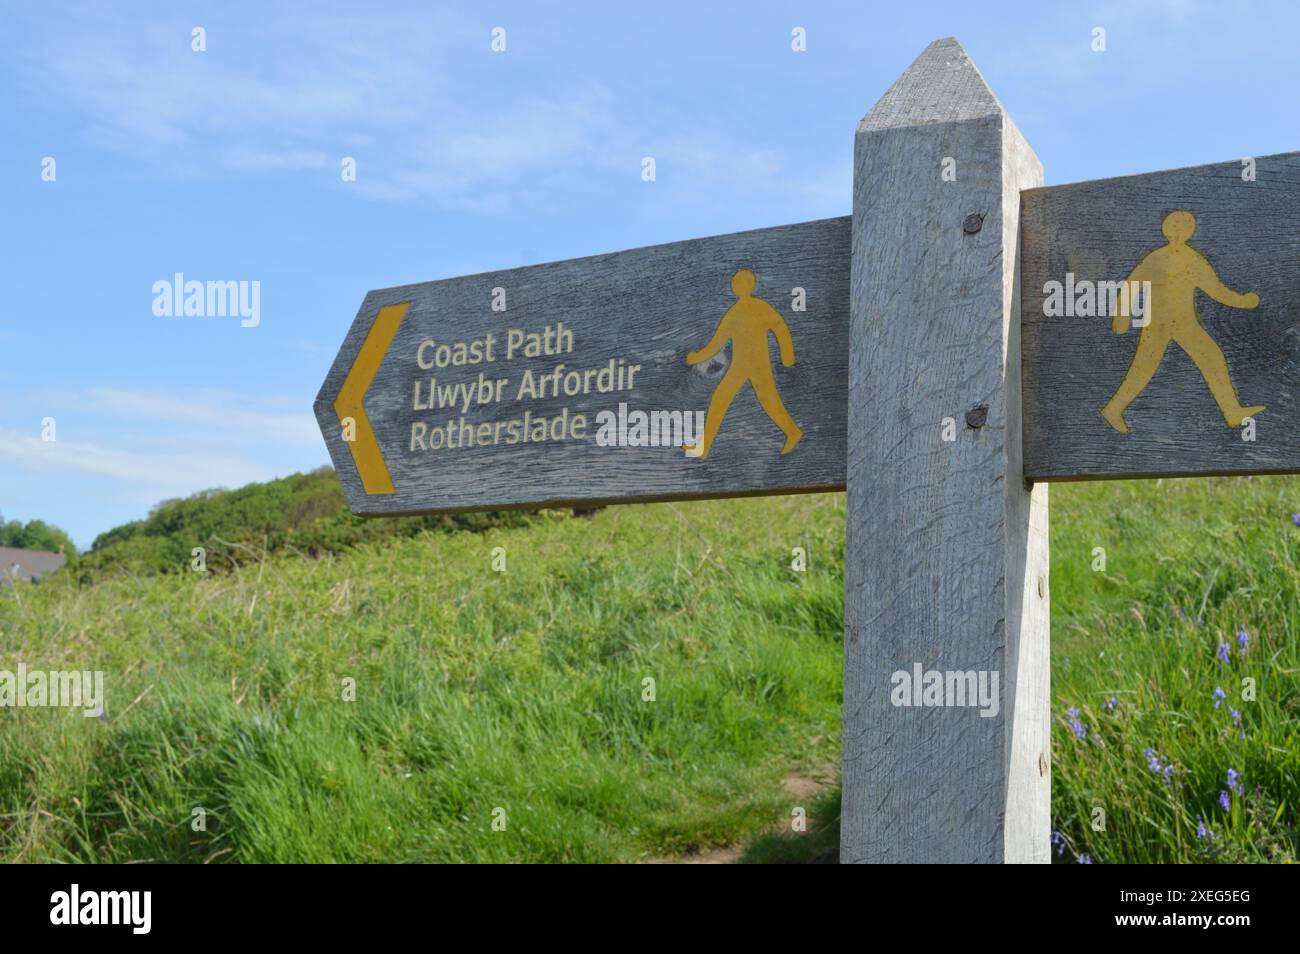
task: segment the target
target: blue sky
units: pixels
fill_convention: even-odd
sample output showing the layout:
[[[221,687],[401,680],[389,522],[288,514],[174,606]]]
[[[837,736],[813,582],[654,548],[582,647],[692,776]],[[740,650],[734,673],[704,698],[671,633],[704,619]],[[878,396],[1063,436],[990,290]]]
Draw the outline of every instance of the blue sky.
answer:
[[[1300,149],[1300,9],[1289,3],[788,3],[516,4],[4,3],[0,47],[0,289],[0,510],[7,519],[46,519],[67,529],[81,547],[112,525],[143,516],[157,500],[306,470],[329,461],[309,406],[367,289],[849,213],[852,136],[857,121],[930,40],[954,34],[963,44],[1041,158],[1049,185]],[[155,317],[152,284],[178,272],[195,279],[261,282],[261,324],[247,329],[236,319]],[[641,157],[656,157],[657,182],[641,181]],[[356,157],[357,182],[340,180],[342,157]],[[192,27],[206,29],[207,52],[191,51]],[[807,52],[791,51],[792,28],[806,28]],[[506,52],[492,53],[490,31],[506,29]],[[41,441],[43,418],[55,418],[57,441]],[[1096,26],[1106,29],[1106,52],[1090,49]],[[40,178],[45,156],[56,160],[56,181]]]

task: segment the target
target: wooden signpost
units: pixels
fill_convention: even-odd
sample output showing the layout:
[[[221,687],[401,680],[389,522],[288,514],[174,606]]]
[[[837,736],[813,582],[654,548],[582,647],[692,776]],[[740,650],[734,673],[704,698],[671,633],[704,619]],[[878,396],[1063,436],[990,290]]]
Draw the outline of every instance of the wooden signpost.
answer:
[[[314,404],[317,417],[352,511],[368,515],[700,498],[844,489],[850,220],[840,218],[701,239],[371,292],[366,298]]]
[[[1022,321],[1024,346],[1025,474],[1035,480],[1300,471],[1300,152],[1028,191],[1023,195]],[[1131,305],[1141,298],[1143,283],[1150,289],[1151,314],[1116,318],[1127,295]]]
[[[1017,251],[1020,190],[1042,184],[1042,167],[956,40],[933,43],[861,121],[855,143],[851,307],[841,860],[883,862],[1047,861],[1049,848],[1047,508],[1046,487],[1028,488],[1021,477]]]
[[[319,393],[314,409],[352,511],[371,515],[847,490],[842,860],[848,862],[1048,862],[1050,827],[1047,480],[1300,470],[1300,153],[1043,189],[1039,162],[957,41],[933,42],[861,122],[856,136],[853,215],[372,292],[367,296]]]

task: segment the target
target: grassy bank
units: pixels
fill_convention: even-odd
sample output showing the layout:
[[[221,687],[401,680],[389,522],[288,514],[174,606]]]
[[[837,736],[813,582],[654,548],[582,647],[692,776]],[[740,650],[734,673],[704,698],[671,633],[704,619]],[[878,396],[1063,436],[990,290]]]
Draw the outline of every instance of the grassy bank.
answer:
[[[1232,479],[1086,484],[1052,489],[1053,787],[1054,824],[1064,835],[1063,860],[1085,854],[1100,862],[1276,861],[1296,858],[1300,834],[1300,533],[1291,516],[1300,509],[1300,482],[1292,478],[1236,478]],[[1104,811],[1105,831],[1094,830],[1093,815]],[[1095,569],[1098,548],[1104,549],[1105,571]]]
[[[609,508],[586,520],[552,519],[479,533],[431,532],[317,560],[283,556],[217,576],[172,573],[140,582],[127,576],[79,589],[68,579],[0,595],[0,669],[104,669],[108,699],[103,720],[59,710],[0,709],[0,859],[32,861],[640,860],[744,843],[751,861],[811,859],[833,849],[837,792],[799,784],[834,772],[839,746],[842,603],[842,495]],[[1256,478],[1053,487],[1053,808],[1062,861],[1286,860],[1297,853],[1300,789],[1299,529],[1300,481]],[[794,806],[811,811],[811,833],[787,835]],[[792,547],[807,549],[808,570],[792,571]],[[505,548],[506,572],[492,570],[495,547]],[[203,809],[207,831],[193,831],[194,809]],[[344,701],[345,679],[355,679],[355,701]]]
[[[611,508],[588,520],[560,519],[486,533],[427,534],[320,561],[282,558],[218,577],[163,575],[140,584],[129,578],[76,591],[51,583],[0,601],[5,657],[34,668],[105,669],[108,700],[104,721],[51,710],[0,710],[0,857],[12,860],[626,860],[730,843],[789,812],[779,780],[795,766],[833,761],[838,749],[840,659],[842,499],[814,499]],[[789,569],[794,545],[810,552],[807,573]],[[194,808],[205,808],[207,832],[191,831]],[[504,547],[506,573],[491,570],[495,547]],[[356,702],[343,701],[343,678],[356,680]]]

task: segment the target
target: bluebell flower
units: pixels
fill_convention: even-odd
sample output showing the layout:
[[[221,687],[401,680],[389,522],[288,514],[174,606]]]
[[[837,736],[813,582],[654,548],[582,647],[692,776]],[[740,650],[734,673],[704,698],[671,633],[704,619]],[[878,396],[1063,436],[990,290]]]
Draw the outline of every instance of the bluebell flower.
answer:
[[[1167,782],[1169,782],[1174,771],[1174,766],[1170,763],[1166,763],[1153,748],[1146,748],[1143,753],[1148,757],[1148,767],[1150,771],[1161,776]]]
[[[1237,710],[1235,708],[1229,707],[1229,711],[1232,719],[1239,726],[1241,725],[1242,721],[1241,713]]]
[[[1217,655],[1220,661],[1226,664],[1229,662],[1229,645],[1226,643],[1220,643],[1218,649]]]
[[[1053,831],[1051,837],[1051,843],[1057,846],[1057,852],[1058,856],[1063,855],[1066,845],[1064,837],[1060,831]]]
[[[1292,513],[1292,521],[1295,526],[1300,527],[1300,513]]]
[[[1106,710],[1114,710],[1118,704],[1118,700],[1113,697],[1107,699],[1103,705]]]
[[[1077,863],[1082,864],[1092,864],[1093,862],[1090,854],[1085,853],[1078,856]]]
[[[1078,739],[1086,739],[1086,729],[1079,720],[1079,710],[1073,706],[1069,706],[1066,710],[1070,727]]]
[[[1221,791],[1218,801],[1224,811],[1229,811],[1231,808],[1231,800],[1228,791]]]
[[[1213,837],[1212,831],[1208,829],[1203,819],[1201,820],[1198,825],[1196,836],[1199,840],[1205,840]]]
[[[1242,788],[1239,779],[1239,773],[1234,769],[1230,768],[1227,770],[1226,781],[1230,789],[1238,794],[1242,794]]]
[[[1224,690],[1220,687],[1216,687],[1212,694],[1212,698],[1214,702],[1214,708],[1218,709],[1220,707],[1221,703],[1226,697]]]
[[[1238,630],[1237,637],[1239,646],[1243,652],[1245,651],[1249,642],[1249,635],[1244,625]]]

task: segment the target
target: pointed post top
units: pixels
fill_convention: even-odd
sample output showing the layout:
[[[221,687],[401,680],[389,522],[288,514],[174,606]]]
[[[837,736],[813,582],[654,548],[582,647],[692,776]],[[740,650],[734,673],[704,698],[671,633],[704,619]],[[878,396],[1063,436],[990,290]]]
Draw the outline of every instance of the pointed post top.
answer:
[[[863,118],[858,127],[858,133],[900,127],[963,121],[1004,112],[1003,107],[961,45],[954,37],[948,37],[931,43]]]

